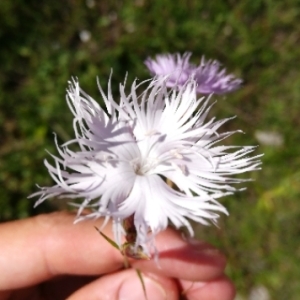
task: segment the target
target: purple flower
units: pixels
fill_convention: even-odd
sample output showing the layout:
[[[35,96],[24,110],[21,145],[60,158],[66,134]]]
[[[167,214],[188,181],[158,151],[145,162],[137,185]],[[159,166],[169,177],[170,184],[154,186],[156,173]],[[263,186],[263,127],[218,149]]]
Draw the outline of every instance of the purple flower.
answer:
[[[175,87],[173,86],[181,87],[186,83],[189,78],[191,74],[191,70],[189,60],[192,53],[186,52],[182,56],[178,53],[171,55],[172,54],[158,55],[156,57],[156,61],[148,57],[145,63],[149,70],[152,75],[164,78],[168,75],[167,86],[170,87]]]
[[[215,60],[206,60],[202,57],[199,67],[189,62],[191,54],[190,52],[185,52],[182,56],[178,53],[174,54],[157,55],[155,59],[147,58],[145,63],[152,75],[158,76],[158,78],[167,78],[167,87],[181,87],[186,83],[189,78],[193,78],[197,84],[197,92],[203,94],[208,94],[212,93],[219,94],[223,94],[234,91],[240,87],[242,80],[237,78],[231,74],[226,74],[226,70],[221,68],[221,64]]]

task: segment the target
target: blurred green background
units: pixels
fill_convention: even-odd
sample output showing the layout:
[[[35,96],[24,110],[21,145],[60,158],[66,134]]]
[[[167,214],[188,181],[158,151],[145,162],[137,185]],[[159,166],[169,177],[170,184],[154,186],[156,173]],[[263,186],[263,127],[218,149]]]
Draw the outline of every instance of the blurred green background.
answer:
[[[232,73],[244,79],[244,85],[239,91],[219,98],[212,113],[221,118],[237,115],[236,119],[227,124],[222,130],[241,129],[247,133],[233,136],[229,142],[241,145],[261,144],[256,153],[264,153],[262,171],[249,174],[255,181],[247,184],[248,190],[221,201],[230,210],[230,217],[221,219],[219,228],[197,226],[197,237],[206,239],[222,249],[229,258],[228,273],[236,284],[239,295],[237,299],[265,300],[270,299],[300,299],[300,208],[299,204],[300,184],[300,114],[300,0],[249,0],[207,1],[193,0],[182,2],[170,0],[152,1],[147,0],[123,1],[70,0],[49,2],[34,0],[4,1],[0,1],[0,129],[0,221],[6,221],[56,209],[50,201],[33,210],[33,200],[26,197],[36,190],[36,182],[43,186],[53,184],[42,161],[48,155],[45,150],[55,153],[53,132],[57,133],[62,143],[73,137],[72,116],[65,101],[67,82],[71,76],[78,76],[82,87],[96,99],[101,99],[96,84],[96,75],[100,78],[105,85],[113,67],[113,90],[117,93],[118,83],[122,82],[127,71],[129,84],[134,78],[147,79],[149,75],[143,63],[146,58],[160,53],[193,51],[193,63],[198,63],[202,55],[219,60]]]

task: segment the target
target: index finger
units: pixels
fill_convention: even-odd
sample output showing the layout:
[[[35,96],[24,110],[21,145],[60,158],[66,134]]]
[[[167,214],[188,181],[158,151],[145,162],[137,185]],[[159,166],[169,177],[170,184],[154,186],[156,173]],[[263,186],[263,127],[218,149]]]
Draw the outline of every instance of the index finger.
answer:
[[[101,224],[101,220],[97,221],[89,221],[83,222],[73,225],[74,215],[63,212],[41,215],[32,218],[0,224],[0,269],[5,276],[0,276],[0,290],[18,288],[23,287],[41,282],[61,274],[70,274],[77,275],[81,274],[88,275],[100,274],[113,271],[122,267],[123,263],[123,256],[107,242],[103,242],[99,234],[93,227]],[[104,229],[104,233],[108,235],[112,229],[108,226]]]

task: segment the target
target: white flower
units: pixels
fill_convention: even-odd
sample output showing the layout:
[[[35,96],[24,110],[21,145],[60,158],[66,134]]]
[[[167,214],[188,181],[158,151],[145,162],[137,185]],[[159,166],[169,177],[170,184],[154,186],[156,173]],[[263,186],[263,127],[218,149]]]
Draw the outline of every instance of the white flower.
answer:
[[[195,81],[191,79],[177,91],[168,91],[165,83],[153,79],[144,91],[138,97],[137,92],[145,83],[138,85],[134,81],[129,95],[125,95],[124,86],[120,84],[120,100],[118,104],[113,98],[109,83],[107,95],[99,88],[105,104],[105,109],[101,108],[97,102],[80,89],[77,79],[71,81],[67,93],[67,100],[74,117],[75,139],[61,146],[57,146],[60,157],[52,156],[55,162],[53,167],[46,159],[45,164],[56,185],[43,188],[32,196],[40,196],[36,205],[51,197],[84,198],[83,202],[79,205],[78,220],[101,217],[113,218],[115,239],[120,246],[123,233],[122,221],[134,215],[134,225],[137,232],[136,247],[141,247],[145,253],[149,253],[149,247],[155,235],[166,228],[170,220],[177,228],[184,226],[193,234],[189,219],[206,225],[217,221],[220,212],[227,213],[226,209],[216,200],[237,190],[232,184],[246,181],[232,176],[243,172],[257,170],[260,163],[259,156],[248,157],[255,147],[240,147],[215,145],[234,132],[218,133],[219,128],[229,119],[217,121],[213,119],[205,121],[210,108],[208,98],[197,98]],[[83,208],[92,208],[91,214],[80,216]],[[79,145],[80,149],[76,151],[71,150],[69,146],[74,143]],[[173,184],[167,184],[166,179]]]

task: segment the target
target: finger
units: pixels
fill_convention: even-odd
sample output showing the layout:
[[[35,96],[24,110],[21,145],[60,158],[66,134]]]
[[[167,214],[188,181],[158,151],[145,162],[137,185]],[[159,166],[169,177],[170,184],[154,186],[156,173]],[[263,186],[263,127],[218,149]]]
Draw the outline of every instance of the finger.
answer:
[[[224,275],[214,280],[207,282],[199,282],[181,281],[180,284],[184,294],[188,300],[233,300],[235,296],[235,288],[232,282]]]
[[[176,284],[172,279],[146,274],[141,274],[145,285],[145,291],[143,290],[142,282],[138,276],[136,270],[132,269],[126,269],[126,270],[117,272],[109,275],[104,276],[85,286],[70,296],[67,300],[78,300],[87,299],[94,300],[98,299],[123,300],[140,300],[145,299],[145,292],[148,299],[163,300],[178,300],[178,289]]]
[[[164,276],[177,278],[192,281],[205,281],[214,279],[219,277],[223,274],[226,264],[226,258],[219,250],[204,242],[192,240],[193,241],[184,240],[178,232],[170,229],[160,233],[156,238],[156,244],[159,252],[158,265],[153,259],[149,261],[145,260],[132,260],[131,265],[146,272],[155,273]]]
[[[75,216],[65,213],[54,213],[0,225],[0,243],[1,247],[0,268],[7,276],[0,276],[0,290],[19,288],[41,282],[57,275],[66,274],[96,275],[115,271],[123,266],[123,258],[118,250],[114,249],[108,242],[103,239],[93,227],[101,225],[102,220],[94,221],[87,221],[72,225]],[[173,230],[169,229],[157,236],[156,243],[159,253],[159,267],[153,259],[149,261],[131,261],[134,266],[146,272],[152,272],[167,277],[174,277],[194,281],[206,281],[217,277],[223,272],[225,265],[225,259],[219,252],[208,245],[203,243],[197,244],[191,244],[181,238],[180,234]],[[112,237],[111,225],[104,227],[104,234]]]
[[[42,215],[29,219],[1,224],[0,229],[0,243],[1,247],[0,266],[1,272],[7,276],[0,276],[0,290],[20,288],[40,282],[60,274],[80,274],[91,275],[111,272],[120,268],[123,266],[123,258],[119,251],[113,248],[109,243],[105,241],[93,227],[95,226],[101,226],[101,220],[83,222],[73,225],[74,215],[66,213],[54,213],[52,214]],[[108,235],[111,235],[111,226],[107,226],[103,232]]]

